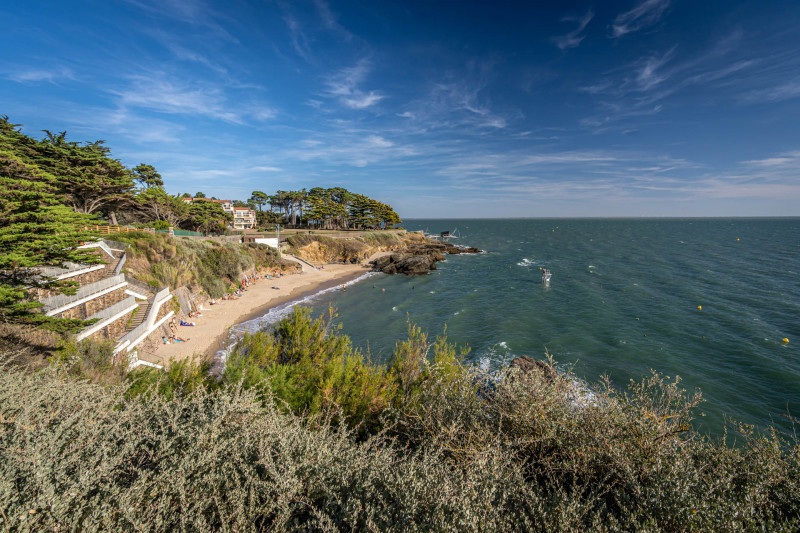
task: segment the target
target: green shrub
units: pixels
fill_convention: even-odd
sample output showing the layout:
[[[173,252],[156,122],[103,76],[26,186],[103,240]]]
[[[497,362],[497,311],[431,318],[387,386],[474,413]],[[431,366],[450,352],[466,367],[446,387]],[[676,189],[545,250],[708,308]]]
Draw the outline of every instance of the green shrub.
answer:
[[[218,389],[218,383],[210,374],[210,362],[205,359],[190,358],[172,362],[163,370],[150,367],[140,367],[127,374],[127,387],[124,394],[128,398],[140,397],[150,399],[155,396],[169,400],[182,396],[186,396],[202,389],[212,391]]]
[[[410,324],[408,338],[397,343],[390,366],[372,365],[333,324],[334,312],[312,321],[308,310],[298,310],[270,330],[247,336],[230,356],[221,383],[209,378],[208,362],[183,361],[163,371],[138,370],[127,375],[123,384],[91,377],[104,359],[102,344],[65,346],[63,363],[33,373],[6,366],[0,376],[0,530],[181,530],[282,531],[316,530],[449,531],[795,531],[800,527],[800,445],[795,437],[732,424],[737,446],[696,433],[691,423],[702,397],[682,390],[680,382],[655,374],[618,392],[605,380],[588,389],[566,371],[555,377],[513,370],[490,376],[461,364],[458,350],[442,335],[431,344],[422,329]]]
[[[229,356],[223,379],[228,384],[242,383],[245,388],[256,388],[265,395],[278,400],[294,413],[317,415],[335,408],[340,409],[345,421],[352,426],[360,425],[363,432],[378,431],[380,424],[380,417],[393,401],[396,390],[394,380],[384,369],[370,364],[359,351],[353,348],[348,337],[337,333],[338,328],[331,325],[335,314],[331,311],[328,316],[312,320],[309,309],[297,308],[290,316],[280,322],[272,332],[261,332],[244,337]]]
[[[56,353],[51,359],[51,364],[60,371],[73,378],[90,381],[95,383],[118,384],[125,378],[127,362],[113,354],[113,349],[116,344],[112,341],[97,341],[90,338],[79,342],[71,340],[66,340],[59,343]]]

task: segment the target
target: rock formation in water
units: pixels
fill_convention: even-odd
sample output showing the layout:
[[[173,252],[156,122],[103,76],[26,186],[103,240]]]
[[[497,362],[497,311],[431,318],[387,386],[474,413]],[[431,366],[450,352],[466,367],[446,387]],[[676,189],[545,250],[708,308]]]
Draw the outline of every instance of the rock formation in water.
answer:
[[[412,244],[401,251],[386,255],[371,262],[374,270],[390,274],[420,275],[436,269],[436,262],[445,260],[445,254],[452,255],[466,253],[481,253],[479,249],[474,247],[468,248],[461,248],[448,243],[433,243]]]

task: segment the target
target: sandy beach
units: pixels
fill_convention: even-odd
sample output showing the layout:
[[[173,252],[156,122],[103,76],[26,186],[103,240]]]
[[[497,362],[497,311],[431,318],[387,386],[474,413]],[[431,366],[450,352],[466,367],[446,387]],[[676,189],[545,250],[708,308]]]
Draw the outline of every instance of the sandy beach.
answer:
[[[326,264],[320,271],[301,262],[303,269],[302,273],[284,275],[270,280],[262,279],[251,285],[242,297],[236,300],[225,300],[214,306],[205,305],[201,312],[203,316],[183,319],[196,323],[195,326],[178,326],[178,336],[188,341],[171,344],[149,343],[151,347],[142,347],[139,351],[139,357],[144,360],[163,365],[172,360],[179,360],[195,355],[212,356],[221,346],[223,340],[227,338],[232,326],[265,313],[273,307],[328,287],[347,282],[362,275],[370,270],[368,263],[374,256],[359,264]]]

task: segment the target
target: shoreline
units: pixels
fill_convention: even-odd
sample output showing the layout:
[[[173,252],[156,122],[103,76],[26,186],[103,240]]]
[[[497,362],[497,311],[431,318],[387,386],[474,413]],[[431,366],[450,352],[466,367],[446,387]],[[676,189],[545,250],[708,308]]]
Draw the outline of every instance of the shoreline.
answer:
[[[370,272],[370,270],[364,270],[323,281],[312,287],[307,288],[297,295],[296,291],[269,302],[253,310],[248,314],[240,316],[239,318],[231,327],[253,320],[264,315],[273,309],[292,302],[299,301],[325,290],[331,288],[348,283]],[[224,344],[230,336],[230,328],[224,332],[220,333],[203,355],[206,357],[213,358],[217,352],[224,348]]]
[[[201,310],[202,316],[194,318],[182,318],[196,323],[194,327],[179,326],[177,335],[187,340],[186,342],[163,344],[159,338],[148,347],[140,349],[139,358],[145,361],[165,365],[172,361],[178,361],[198,355],[205,359],[213,359],[229,337],[231,328],[265,314],[276,307],[295,301],[301,300],[326,289],[347,283],[371,271],[368,263],[373,257],[358,264],[326,264],[322,270],[318,270],[301,263],[303,269],[301,273],[293,274],[285,274],[279,278],[269,280],[261,279],[249,287],[247,292],[237,300],[229,300],[214,306],[204,305]],[[272,286],[280,288],[276,291]]]

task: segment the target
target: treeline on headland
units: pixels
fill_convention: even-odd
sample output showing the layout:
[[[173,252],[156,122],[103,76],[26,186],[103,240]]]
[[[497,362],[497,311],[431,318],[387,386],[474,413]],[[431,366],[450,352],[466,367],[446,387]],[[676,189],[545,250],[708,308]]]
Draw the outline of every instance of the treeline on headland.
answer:
[[[269,331],[246,336],[235,349],[219,379],[209,375],[208,363],[180,362],[163,372],[150,369],[127,373],[104,356],[102,345],[69,346],[51,366],[34,374],[9,366],[0,374],[0,519],[7,530],[42,530],[431,531],[794,531],[800,526],[800,448],[795,438],[732,424],[738,443],[710,439],[691,428],[701,397],[682,390],[678,382],[655,374],[619,393],[606,380],[587,390],[568,372],[522,372],[518,366],[492,376],[462,363],[463,353],[443,336],[433,339],[412,324],[406,339],[398,341],[388,366],[374,365],[338,331],[331,315],[312,320],[307,310],[298,310]]]
[[[248,206],[257,211],[257,219],[264,225],[283,221],[293,226],[302,226],[323,229],[384,229],[402,223],[401,219],[391,206],[357,193],[353,193],[342,187],[325,188],[315,187],[308,190],[304,189],[295,191],[277,191],[273,196],[260,191],[253,191],[251,198],[244,202],[234,202],[235,205]],[[264,205],[269,205],[269,210],[263,211]]]
[[[0,163],[5,169],[1,178],[7,182],[9,166],[15,166],[14,179],[37,182],[36,191],[49,194],[48,200],[70,207],[75,213],[89,215],[85,220],[92,223],[103,222],[161,229],[169,227],[207,233],[225,233],[233,218],[219,203],[211,201],[186,202],[185,198],[207,198],[204,193],[170,195],[165,191],[162,176],[152,165],[143,163],[131,169],[112,157],[109,148],[101,141],[79,143],[67,140],[66,132],[55,133],[45,129],[43,139],[38,140],[21,133],[18,125],[10,123],[7,116],[0,116]],[[278,223],[297,227],[367,229],[384,229],[400,223],[400,218],[390,205],[340,187],[328,188],[316,187],[297,191],[277,191],[273,196],[257,190],[246,200],[226,198],[235,207],[249,207],[256,211],[257,227],[271,227]],[[271,205],[269,211],[262,210],[265,204]]]

